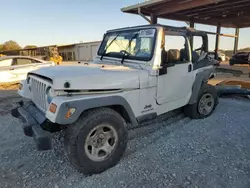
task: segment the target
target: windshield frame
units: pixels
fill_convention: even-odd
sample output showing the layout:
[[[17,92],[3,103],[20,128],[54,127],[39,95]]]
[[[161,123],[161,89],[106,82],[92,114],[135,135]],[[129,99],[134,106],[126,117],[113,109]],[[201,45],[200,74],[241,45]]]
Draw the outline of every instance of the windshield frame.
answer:
[[[105,48],[103,45],[107,46],[107,43],[105,43],[105,39],[107,36],[107,35],[111,34],[115,36],[121,33],[128,32],[133,32],[142,30],[153,29],[155,30],[155,36],[153,38],[152,48],[151,55],[148,57],[141,57],[131,56],[127,56],[126,59],[130,60],[147,61],[151,61],[154,55],[156,43],[157,41],[158,29],[155,27],[142,27],[144,28],[137,27],[139,28],[124,29],[112,31],[107,32],[104,36],[100,46],[97,53],[98,56],[102,56]],[[122,55],[109,55],[105,56],[104,54],[104,57],[118,58],[121,59],[122,57]],[[104,49],[103,50],[103,51],[100,50]]]

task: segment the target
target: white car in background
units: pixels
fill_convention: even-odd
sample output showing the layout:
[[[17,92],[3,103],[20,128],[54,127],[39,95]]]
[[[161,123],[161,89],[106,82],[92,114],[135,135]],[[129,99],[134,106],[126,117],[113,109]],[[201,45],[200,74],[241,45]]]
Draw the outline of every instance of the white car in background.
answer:
[[[4,57],[0,57],[0,83],[20,82],[21,80],[25,80],[28,72],[44,67],[54,66],[55,64],[54,62],[46,61],[39,59],[31,57],[23,56],[2,56]]]
[[[219,52],[218,55],[219,60],[223,62],[226,61],[226,55],[223,53]]]

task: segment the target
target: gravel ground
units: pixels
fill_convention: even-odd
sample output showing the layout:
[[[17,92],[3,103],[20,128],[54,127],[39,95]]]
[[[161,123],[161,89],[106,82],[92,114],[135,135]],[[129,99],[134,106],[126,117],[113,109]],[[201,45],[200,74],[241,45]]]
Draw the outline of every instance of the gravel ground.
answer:
[[[250,119],[249,115],[250,109],[250,100],[221,99],[220,103],[215,112],[211,117],[203,120],[191,120],[184,117],[181,113],[171,118],[161,117],[155,121],[148,123],[137,129],[130,131],[129,138],[128,148],[121,162],[116,166],[101,174],[85,177],[74,170],[68,163],[64,157],[62,145],[63,141],[63,133],[59,133],[55,135],[54,144],[56,148],[50,151],[44,152],[39,152],[35,150],[35,146],[32,139],[24,136],[19,121],[11,117],[9,111],[12,107],[13,102],[19,100],[15,98],[0,101],[0,182],[0,187],[28,187],[26,188],[44,187],[61,188],[66,187],[83,188],[122,187],[176,187],[180,188],[187,187],[193,188],[198,187],[221,187],[250,188]]]

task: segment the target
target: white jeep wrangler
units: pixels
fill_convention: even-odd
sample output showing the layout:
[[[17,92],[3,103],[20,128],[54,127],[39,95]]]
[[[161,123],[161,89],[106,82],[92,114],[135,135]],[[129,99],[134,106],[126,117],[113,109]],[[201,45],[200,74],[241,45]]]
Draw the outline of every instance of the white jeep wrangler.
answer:
[[[21,84],[18,93],[27,100],[20,102],[18,108],[12,109],[12,115],[22,120],[24,132],[27,136],[32,136],[36,143],[38,150],[47,150],[52,148],[51,134],[58,130],[65,129],[65,150],[70,163],[81,172],[88,174],[100,173],[118,163],[124,153],[128,139],[128,124],[135,126],[144,121],[150,120],[160,115],[179,108],[184,107],[184,113],[191,118],[204,118],[209,116],[215,108],[218,102],[217,92],[214,87],[206,83],[214,72],[214,61],[208,57],[208,38],[205,32],[192,30],[187,28],[181,28],[159,25],[145,25],[108,31],[104,36],[96,57],[92,63],[88,63],[69,66],[59,66],[40,69],[29,73],[26,80]],[[193,50],[190,41],[195,37],[200,37],[202,43],[200,48]]]

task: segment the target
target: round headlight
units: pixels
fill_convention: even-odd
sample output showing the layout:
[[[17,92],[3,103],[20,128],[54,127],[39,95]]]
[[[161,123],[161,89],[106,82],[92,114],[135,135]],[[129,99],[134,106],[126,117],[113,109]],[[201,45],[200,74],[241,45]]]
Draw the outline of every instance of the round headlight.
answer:
[[[47,102],[50,104],[54,96],[55,98],[56,95],[54,91],[51,87],[48,87],[46,91]]]
[[[55,97],[56,96],[55,92],[51,87],[48,92],[48,95],[52,97]]]

